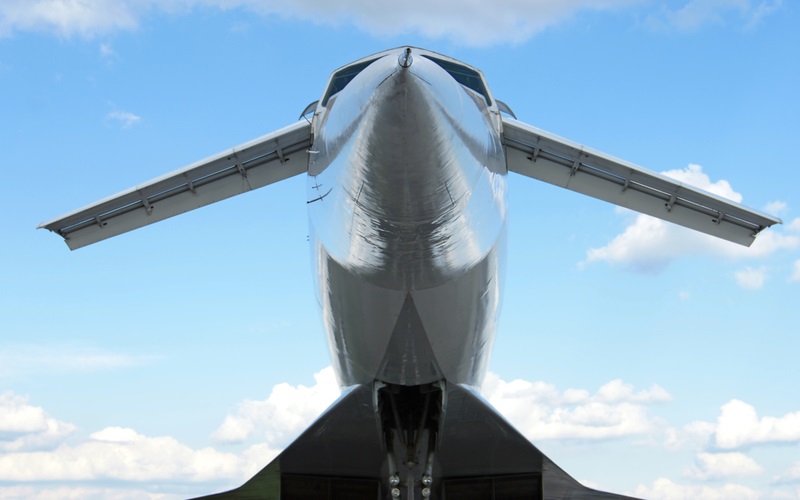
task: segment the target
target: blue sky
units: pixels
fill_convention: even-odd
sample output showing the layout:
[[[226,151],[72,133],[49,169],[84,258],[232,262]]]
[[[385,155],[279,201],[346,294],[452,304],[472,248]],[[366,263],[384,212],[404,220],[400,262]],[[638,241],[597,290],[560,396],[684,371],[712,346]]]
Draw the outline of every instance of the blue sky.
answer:
[[[58,237],[34,229],[37,223],[291,123],[308,103],[319,98],[329,72],[355,59],[394,46],[413,44],[445,53],[483,69],[493,91],[525,122],[781,216],[785,224],[762,234],[751,249],[736,248],[520,176],[511,176],[508,271],[504,305],[485,395],[561,467],[591,486],[652,498],[800,498],[800,335],[800,182],[796,149],[800,126],[799,6],[777,0],[634,0],[465,3],[450,0],[394,2],[261,2],[242,0],[95,0],[0,1],[0,114],[3,185],[0,207],[6,218],[0,275],[0,498],[173,499],[240,485],[289,442],[337,395],[311,285],[304,178],[292,179],[72,253]]]

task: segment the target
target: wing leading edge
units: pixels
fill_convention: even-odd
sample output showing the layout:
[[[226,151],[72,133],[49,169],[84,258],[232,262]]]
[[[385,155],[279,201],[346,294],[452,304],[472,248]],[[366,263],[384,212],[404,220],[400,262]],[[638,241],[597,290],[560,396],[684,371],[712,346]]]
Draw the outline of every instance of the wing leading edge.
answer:
[[[749,247],[760,231],[775,224],[782,223],[779,219],[677,181],[628,162],[586,147],[511,118],[503,116],[503,131],[508,170],[593,197]]]
[[[309,122],[302,120],[291,125],[114,195],[39,225],[62,236],[69,247],[73,250],[254,189],[268,185],[307,171],[307,151],[311,144],[311,127]]]

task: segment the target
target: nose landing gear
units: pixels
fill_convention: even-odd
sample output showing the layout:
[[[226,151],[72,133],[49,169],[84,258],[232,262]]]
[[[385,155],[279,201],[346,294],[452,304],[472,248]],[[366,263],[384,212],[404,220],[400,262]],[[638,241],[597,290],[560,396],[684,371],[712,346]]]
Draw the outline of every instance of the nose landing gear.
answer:
[[[445,384],[441,382],[416,386],[404,386],[375,382],[373,397],[387,453],[388,476],[385,482],[392,499],[412,500],[417,499],[427,500],[435,497],[434,464],[446,403]]]

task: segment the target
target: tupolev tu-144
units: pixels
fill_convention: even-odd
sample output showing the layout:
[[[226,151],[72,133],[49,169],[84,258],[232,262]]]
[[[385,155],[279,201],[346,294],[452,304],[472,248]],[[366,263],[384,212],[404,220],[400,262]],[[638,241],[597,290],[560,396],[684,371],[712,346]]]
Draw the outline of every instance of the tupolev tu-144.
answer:
[[[780,220],[518,121],[508,106],[493,97],[481,71],[452,58],[422,49],[403,47],[365,57],[333,72],[320,99],[308,106],[297,123],[39,225],[60,235],[72,250],[297,175],[306,174],[311,247],[316,289],[331,356],[343,395],[275,459],[240,488],[203,498],[363,499],[392,498],[486,499],[627,498],[584,487],[553,463],[480,397],[476,390],[487,371],[503,289],[507,219],[507,173],[516,172],[749,247],[758,233]]]

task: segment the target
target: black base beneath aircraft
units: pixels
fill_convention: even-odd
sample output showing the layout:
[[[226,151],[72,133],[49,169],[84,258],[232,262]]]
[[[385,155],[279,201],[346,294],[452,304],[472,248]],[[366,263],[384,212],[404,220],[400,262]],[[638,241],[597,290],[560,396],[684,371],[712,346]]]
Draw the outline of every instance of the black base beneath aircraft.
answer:
[[[470,387],[448,384],[433,470],[430,498],[445,500],[523,499],[528,500],[553,499],[625,499],[629,497],[599,491],[584,487],[547,458]],[[280,455],[241,487],[227,492],[201,497],[210,500],[278,499],[287,500],[371,500],[392,498],[385,435],[372,385],[351,387]],[[398,485],[401,499],[422,498],[418,486],[410,495],[408,483],[404,480]],[[404,464],[398,463],[402,478]]]

